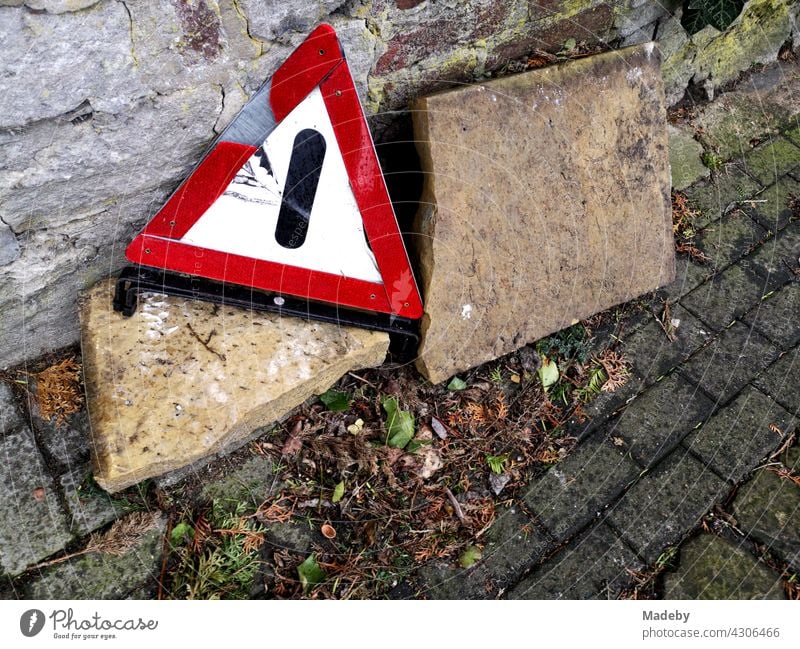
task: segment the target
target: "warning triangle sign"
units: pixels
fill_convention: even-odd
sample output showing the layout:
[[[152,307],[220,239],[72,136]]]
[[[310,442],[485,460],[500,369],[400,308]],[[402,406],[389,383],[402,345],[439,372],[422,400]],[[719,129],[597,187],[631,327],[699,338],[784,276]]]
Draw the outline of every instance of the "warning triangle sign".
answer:
[[[369,131],[345,58],[333,28],[322,24],[293,53],[222,134],[208,154],[125,251],[127,258],[137,264],[332,304],[415,319],[422,316],[422,304]]]

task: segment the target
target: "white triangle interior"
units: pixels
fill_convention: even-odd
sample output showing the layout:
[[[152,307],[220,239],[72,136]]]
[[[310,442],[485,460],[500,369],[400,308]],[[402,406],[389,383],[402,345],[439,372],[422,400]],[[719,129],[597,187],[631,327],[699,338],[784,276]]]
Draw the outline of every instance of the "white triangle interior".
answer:
[[[224,192],[180,240],[185,243],[200,247],[376,283],[383,283],[375,258],[367,243],[361,215],[352,190],[339,146],[318,86],[270,133],[263,145],[272,173],[262,167],[256,154],[251,157]],[[279,244],[275,235],[286,180],[296,135],[304,129],[312,129],[324,136],[326,149],[304,242],[297,248],[286,248]]]

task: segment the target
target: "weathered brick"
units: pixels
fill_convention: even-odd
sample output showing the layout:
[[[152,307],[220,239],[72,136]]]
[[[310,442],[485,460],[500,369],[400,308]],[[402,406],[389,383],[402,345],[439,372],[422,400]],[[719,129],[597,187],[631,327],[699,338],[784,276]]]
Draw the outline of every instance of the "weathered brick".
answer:
[[[743,165],[745,171],[763,185],[766,186],[776,182],[779,178],[800,165],[800,149],[785,139],[781,138],[775,138],[762,144],[744,156]]]
[[[776,401],[793,413],[800,415],[800,346],[785,354],[762,374],[754,380],[754,384],[761,390],[773,397]]]
[[[790,201],[794,198],[800,199],[800,182],[791,177],[787,176],[753,197],[753,202],[744,202],[743,206],[766,228],[774,233],[786,227],[794,214],[790,206]]]
[[[429,563],[420,569],[414,579],[415,593],[433,599],[483,599],[497,597],[528,568],[536,563],[557,544],[534,527],[529,519],[516,508],[505,510],[498,510],[497,519],[487,533],[482,559],[472,568],[464,569],[452,562],[440,561]]]
[[[664,599],[681,600],[722,600],[785,599],[779,575],[771,571],[741,547],[721,538],[708,534],[703,534],[686,542],[681,548],[679,569],[665,574]]]
[[[0,436],[22,425],[22,420],[18,409],[15,403],[11,389],[8,385],[0,381]]]
[[[38,438],[48,459],[57,470],[66,472],[84,464],[89,457],[90,424],[87,410],[84,408],[66,418],[65,422],[60,422],[56,419],[44,420],[41,416],[36,399],[29,399],[32,424],[38,433]]]
[[[733,402],[718,412],[683,441],[684,445],[697,454],[721,476],[734,483],[739,481],[754,468],[786,438],[772,431],[771,426],[777,426],[784,436],[791,434],[796,425],[794,417],[759,390],[747,386]]]
[[[745,173],[740,167],[734,164],[728,164],[716,173],[712,179],[699,182],[685,191],[690,203],[699,213],[692,220],[692,225],[697,229],[704,227],[720,218],[725,210],[732,202],[751,197],[759,191],[762,186]]]
[[[598,434],[583,443],[562,462],[552,467],[542,476],[527,487],[521,496],[529,508],[558,541],[562,541],[570,537],[598,516],[640,472],[639,468],[626,454]]]
[[[78,536],[83,536],[109,523],[125,512],[125,507],[94,484],[91,478],[91,468],[87,465],[76,467],[72,470],[60,476],[59,480],[69,515],[69,522],[71,530]]]
[[[772,284],[761,276],[751,267],[739,262],[716,275],[681,299],[681,303],[703,321],[716,330],[721,330],[761,301],[762,296],[773,288]]]
[[[789,281],[797,278],[797,274],[800,270],[800,221],[794,221],[789,224],[774,237],[768,240],[763,244],[751,255],[744,259],[742,263],[763,277],[768,288],[772,290]]]
[[[608,519],[632,545],[648,564],[654,563],[665,547],[679,542],[722,497],[729,488],[726,483],[680,448],[641,478],[610,511]]]
[[[765,338],[739,321],[725,330],[711,343],[681,367],[679,371],[687,375],[720,403],[724,403],[734,396],[762,370],[775,360],[780,352],[778,348]]]
[[[774,293],[766,296],[760,304],[742,318],[744,322],[752,326],[786,350],[793,348],[800,342],[800,326],[797,321],[800,314],[800,284],[792,282],[786,285]]]
[[[695,239],[695,244],[709,259],[706,266],[710,270],[721,271],[737,261],[749,253],[765,240],[768,234],[766,230],[748,216],[746,212],[742,210],[734,209],[698,233]]]
[[[713,271],[710,265],[700,265],[690,260],[687,255],[681,254],[676,257],[676,279],[670,284],[658,291],[658,294],[664,298],[673,301],[678,300],[705,282]]]
[[[703,393],[677,373],[673,373],[633,400],[610,429],[609,433],[612,438],[623,439],[625,447],[640,466],[645,467],[650,466],[672,450],[688,433],[711,413],[714,405]]]
[[[767,469],[762,469],[754,476],[753,480],[741,487],[733,504],[733,514],[739,527],[758,542],[765,545],[770,553],[790,563],[793,571],[800,571],[800,488],[788,480]]]
[[[22,427],[0,439],[0,570],[11,575],[19,574],[28,566],[63,548],[71,539],[52,479],[46,470],[29,429]]]
[[[600,523],[584,535],[575,540],[544,564],[536,569],[508,592],[508,599],[615,599],[630,581],[629,569],[637,571],[643,568],[642,561],[604,524]]]

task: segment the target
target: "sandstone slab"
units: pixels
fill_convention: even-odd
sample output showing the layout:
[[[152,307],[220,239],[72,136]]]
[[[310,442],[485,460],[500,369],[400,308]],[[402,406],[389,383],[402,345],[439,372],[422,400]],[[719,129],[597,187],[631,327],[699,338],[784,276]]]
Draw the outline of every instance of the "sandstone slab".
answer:
[[[111,309],[113,280],[99,283],[81,296],[81,321],[84,370],[92,432],[92,455],[96,482],[112,493],[147,478],[173,470],[248,440],[256,429],[273,422],[313,395],[323,392],[348,370],[378,365],[385,359],[389,340],[386,334],[253,312],[156,294],[142,295],[136,315],[128,319]]]
[[[669,193],[670,183],[663,89],[657,48],[647,44],[435,95],[420,100],[414,107],[415,136],[425,174],[425,187],[415,228],[426,308],[418,368],[435,384],[458,372],[500,356],[602,310],[671,282],[675,272]]]

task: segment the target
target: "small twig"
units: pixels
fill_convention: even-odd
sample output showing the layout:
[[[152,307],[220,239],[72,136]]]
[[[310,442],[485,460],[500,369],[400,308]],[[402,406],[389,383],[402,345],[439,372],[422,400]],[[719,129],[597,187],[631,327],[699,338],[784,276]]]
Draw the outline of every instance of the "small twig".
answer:
[[[209,343],[212,337],[216,334],[216,330],[212,330],[205,341],[200,336],[194,329],[191,324],[192,323],[187,323],[187,327],[192,335],[206,350],[212,354],[217,356],[222,362],[226,361],[226,356],[223,354],[218,352],[210,347],[208,343]]]
[[[357,375],[352,372],[348,372],[348,375],[368,385],[377,391],[378,389],[374,384],[364,378]]]
[[[458,502],[453,494],[448,487],[444,486],[444,490],[447,496],[454,508],[456,514],[460,522],[465,526],[467,526],[466,518]]]

